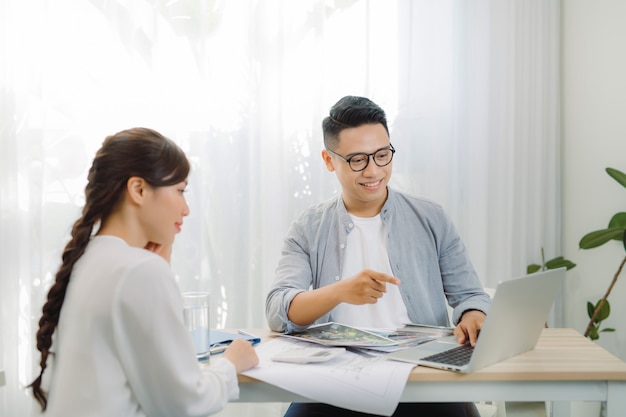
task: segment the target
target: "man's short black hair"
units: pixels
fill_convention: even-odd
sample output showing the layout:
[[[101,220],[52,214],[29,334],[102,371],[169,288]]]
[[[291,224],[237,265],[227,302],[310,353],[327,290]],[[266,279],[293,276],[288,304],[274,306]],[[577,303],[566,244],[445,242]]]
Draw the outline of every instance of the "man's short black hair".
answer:
[[[382,124],[388,135],[389,133],[386,117],[384,110],[367,98],[355,96],[345,96],[338,101],[330,110],[329,115],[323,120],[322,125],[325,148],[332,150],[336,149],[339,139],[339,135],[342,130],[368,124]]]

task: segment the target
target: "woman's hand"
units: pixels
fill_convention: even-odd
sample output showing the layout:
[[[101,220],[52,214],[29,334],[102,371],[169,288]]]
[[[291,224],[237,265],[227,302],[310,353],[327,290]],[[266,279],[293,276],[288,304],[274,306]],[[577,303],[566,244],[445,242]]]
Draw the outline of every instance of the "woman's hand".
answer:
[[[163,245],[156,243],[152,242],[148,242],[146,246],[144,248],[157,254],[164,258],[169,264],[170,262],[172,249],[172,245]]]
[[[257,365],[259,360],[255,350],[250,342],[243,339],[235,339],[223,353],[223,357],[231,361],[235,366],[237,373],[244,371]]]

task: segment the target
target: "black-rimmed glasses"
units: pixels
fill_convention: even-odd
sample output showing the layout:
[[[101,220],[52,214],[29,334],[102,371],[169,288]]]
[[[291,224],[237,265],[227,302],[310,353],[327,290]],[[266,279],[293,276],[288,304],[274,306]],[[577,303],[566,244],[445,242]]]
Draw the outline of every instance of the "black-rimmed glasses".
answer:
[[[371,156],[376,165],[380,167],[388,165],[392,160],[396,149],[390,144],[388,147],[381,148],[370,154],[364,153],[356,153],[347,158],[329,149],[326,150],[346,162],[354,172],[359,172],[365,170],[369,163]]]

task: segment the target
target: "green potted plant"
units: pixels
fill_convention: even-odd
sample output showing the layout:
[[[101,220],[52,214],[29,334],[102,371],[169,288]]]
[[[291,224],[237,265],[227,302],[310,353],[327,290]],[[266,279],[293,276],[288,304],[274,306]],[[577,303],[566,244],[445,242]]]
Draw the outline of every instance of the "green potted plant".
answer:
[[[601,328],[601,322],[610,316],[610,306],[608,298],[626,262],[626,253],[618,267],[603,297],[595,304],[587,302],[587,309],[590,320],[585,331],[584,335],[593,340],[598,339],[601,332],[614,332],[613,328]],[[580,249],[591,249],[605,244],[610,241],[616,241],[621,242],[626,252],[626,212],[617,212],[610,220],[607,228],[594,231],[587,234],[580,240],[579,245]],[[611,168],[606,168],[606,172],[621,185],[626,188],[626,174],[618,170]]]
[[[527,266],[527,273],[529,274],[537,272],[541,270],[556,269],[562,267],[566,267],[567,271],[573,268],[577,265],[561,256],[545,261],[544,250],[542,247],[541,252],[542,264],[531,264]]]
[[[608,298],[626,262],[626,254],[625,254],[607,290],[602,298],[595,303],[587,301],[587,312],[589,321],[584,333],[584,336],[594,340],[599,339],[600,333],[607,332],[615,332],[614,328],[602,328],[602,322],[608,318],[610,314],[610,305]],[[587,234],[583,237],[579,243],[580,249],[591,249],[603,245],[608,242],[614,240],[622,243],[626,252],[626,212],[618,212],[611,219],[607,228],[594,231]],[[545,261],[543,247],[541,251],[542,260],[542,264],[532,264],[527,266],[527,272],[530,274],[540,270],[553,269],[565,266],[569,270],[577,265],[561,256]],[[626,188],[626,174],[618,170],[611,168],[606,168],[606,172],[620,184]]]

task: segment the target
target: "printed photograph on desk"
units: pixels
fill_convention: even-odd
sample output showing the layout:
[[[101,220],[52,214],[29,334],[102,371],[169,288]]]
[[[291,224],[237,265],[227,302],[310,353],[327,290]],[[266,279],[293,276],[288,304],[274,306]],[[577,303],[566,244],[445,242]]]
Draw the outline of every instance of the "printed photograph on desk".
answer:
[[[411,323],[407,323],[401,328],[397,329],[398,332],[403,333],[412,333],[421,335],[426,336],[430,336],[435,338],[447,336],[454,334],[454,327],[437,326]]]
[[[392,331],[387,332],[371,330],[397,343],[391,346],[384,346],[368,347],[365,349],[376,350],[382,352],[392,352],[409,348],[453,334],[453,328],[418,324],[407,324],[403,327]]]
[[[281,336],[303,340],[327,346],[366,347],[374,347],[393,346],[397,344],[394,340],[365,330],[342,324],[332,322],[311,326],[303,332],[288,334],[281,334]]]

